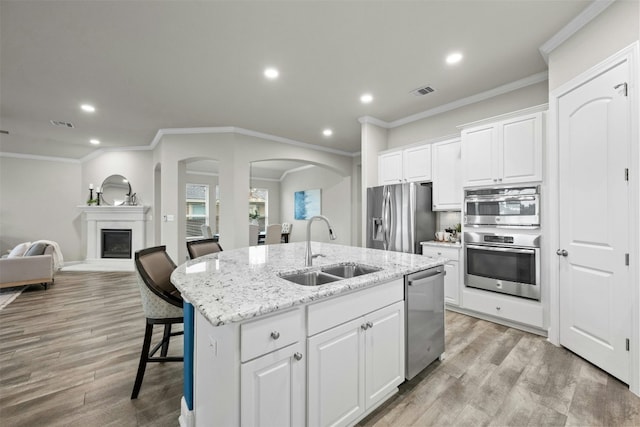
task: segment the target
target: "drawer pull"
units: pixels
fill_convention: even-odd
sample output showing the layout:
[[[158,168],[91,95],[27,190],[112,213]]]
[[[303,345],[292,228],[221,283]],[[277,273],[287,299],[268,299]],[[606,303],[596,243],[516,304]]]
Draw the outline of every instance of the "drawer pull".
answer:
[[[300,361],[303,357],[302,353],[296,352],[293,356],[295,360]]]
[[[499,310],[497,311],[501,310],[501,307],[500,306],[496,306],[496,310]]]
[[[361,326],[361,329],[366,330],[370,327],[368,325],[367,323],[363,323]]]
[[[372,328],[374,326],[372,322],[368,321],[367,324],[366,322],[367,328]]]
[[[272,331],[270,335],[272,339],[276,340],[279,339],[280,335],[280,333],[276,331]]]

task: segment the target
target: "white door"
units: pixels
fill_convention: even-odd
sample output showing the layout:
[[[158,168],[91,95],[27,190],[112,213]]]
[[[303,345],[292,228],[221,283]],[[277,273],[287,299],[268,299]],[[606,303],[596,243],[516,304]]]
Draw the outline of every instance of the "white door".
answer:
[[[455,305],[459,305],[459,263],[456,261],[448,261],[444,266],[445,271],[444,284],[444,292],[445,302],[449,304]]]
[[[369,408],[393,391],[404,379],[404,300],[370,314],[366,316],[367,326],[365,337],[366,346],[365,355],[366,374],[365,378],[366,390],[366,408]]]
[[[241,369],[241,425],[246,427],[273,426],[292,427],[304,425],[305,419],[305,371],[304,348],[303,343],[297,343],[242,364]]]
[[[629,81],[627,63],[622,63],[559,98],[558,109],[559,151],[559,199],[560,251],[566,251],[565,257],[560,254],[560,344],[566,347],[625,382],[629,382],[629,353],[626,349],[626,339],[630,337],[630,321],[631,307],[628,289],[629,273],[625,255],[629,251],[628,218],[629,202],[628,183],[625,179],[625,170],[628,166],[630,145],[629,122],[629,99],[617,85]]]
[[[308,343],[308,426],[340,426],[349,425],[365,411],[364,392],[364,339],[363,318],[359,318],[309,338]]]

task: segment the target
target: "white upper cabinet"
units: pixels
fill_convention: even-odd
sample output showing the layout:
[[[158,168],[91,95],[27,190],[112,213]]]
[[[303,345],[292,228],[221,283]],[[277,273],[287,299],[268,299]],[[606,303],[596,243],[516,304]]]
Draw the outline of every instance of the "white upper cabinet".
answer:
[[[486,124],[463,129],[461,134],[462,140],[462,163],[463,187],[508,184],[542,181],[543,112],[537,112]]]
[[[462,185],[461,154],[461,143],[459,138],[447,141],[440,142],[432,145],[432,167],[433,189],[432,203],[434,211],[445,210],[461,210],[463,194]]]
[[[431,181],[432,177],[431,168],[431,145],[421,145],[401,150],[389,152],[379,155],[378,161],[379,181],[379,185],[395,184],[405,182]]]

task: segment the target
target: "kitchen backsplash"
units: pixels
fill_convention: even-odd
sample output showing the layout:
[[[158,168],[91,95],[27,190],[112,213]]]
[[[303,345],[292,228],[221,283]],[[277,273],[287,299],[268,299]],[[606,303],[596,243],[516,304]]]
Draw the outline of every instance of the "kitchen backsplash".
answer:
[[[436,230],[442,231],[446,228],[453,228],[457,224],[462,222],[461,211],[444,211],[442,212],[437,212],[436,219]]]

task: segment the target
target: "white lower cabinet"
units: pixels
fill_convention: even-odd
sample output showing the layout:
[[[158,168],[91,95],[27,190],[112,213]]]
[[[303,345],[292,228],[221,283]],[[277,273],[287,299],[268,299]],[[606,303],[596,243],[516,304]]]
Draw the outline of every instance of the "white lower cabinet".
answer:
[[[384,402],[404,379],[404,279],[397,279],[344,295],[243,322],[214,326],[200,313],[195,315],[194,372],[194,412],[195,426],[306,426],[351,425]]]
[[[241,425],[247,427],[274,426],[291,427],[304,425],[305,419],[305,352],[304,343],[297,343],[242,364],[241,369]]]
[[[397,385],[404,381],[404,302],[396,303],[308,338],[309,357],[308,364],[308,426],[340,426],[352,424],[366,412],[396,389]]]
[[[446,274],[444,278],[444,295],[445,303],[449,305],[458,306],[461,304],[460,295],[461,297],[461,286],[463,282],[463,272],[460,267],[461,255],[461,247],[439,247],[426,245],[422,245],[422,255],[435,258],[442,257],[449,259],[444,266]]]

